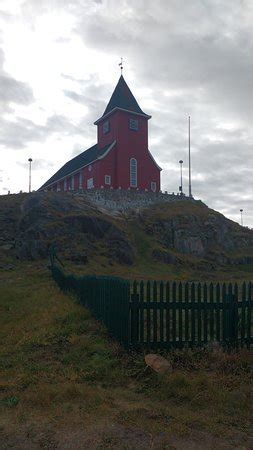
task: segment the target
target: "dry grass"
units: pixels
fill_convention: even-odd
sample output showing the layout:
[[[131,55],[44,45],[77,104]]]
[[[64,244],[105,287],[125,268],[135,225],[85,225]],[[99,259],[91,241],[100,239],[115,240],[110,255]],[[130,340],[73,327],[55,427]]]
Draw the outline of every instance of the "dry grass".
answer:
[[[75,299],[62,294],[53,282],[47,269],[38,264],[21,266],[13,272],[0,272],[1,291],[0,338],[1,345],[0,390],[2,448],[93,449],[180,448],[229,448],[250,447],[249,434],[253,415],[250,382],[252,356],[246,350],[228,354],[210,349],[175,351],[167,354],[174,368],[172,374],[158,375],[145,369],[144,359],[142,354],[126,354],[116,343],[109,340],[103,327],[90,317],[89,312],[76,303]]]

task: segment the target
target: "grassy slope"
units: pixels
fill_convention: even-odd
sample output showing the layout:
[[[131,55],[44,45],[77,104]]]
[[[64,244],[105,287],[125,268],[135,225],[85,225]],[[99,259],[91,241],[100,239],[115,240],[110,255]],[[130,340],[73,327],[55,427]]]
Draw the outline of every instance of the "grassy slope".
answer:
[[[133,265],[129,266],[116,263],[108,258],[108,244],[106,235],[101,239],[96,239],[94,251],[89,256],[89,262],[85,265],[76,265],[72,262],[66,260],[64,253],[64,247],[71,242],[71,248],[70,253],[74,254],[79,250],[85,252],[85,237],[80,233],[75,240],[70,233],[70,228],[66,228],[66,242],[59,246],[59,254],[63,253],[63,259],[67,268],[77,273],[89,274],[91,273],[117,275],[133,279],[190,280],[216,280],[221,281],[226,280],[233,281],[252,280],[253,265],[229,265],[217,266],[211,269],[205,261],[201,261],[189,255],[178,254],[169,250],[181,259],[181,264],[167,264],[155,261],[152,256],[152,250],[162,248],[156,237],[144,232],[146,225],[151,227],[155,221],[164,221],[177,218],[182,229],[185,219],[185,214],[193,217],[200,218],[204,222],[209,219],[211,215],[220,216],[217,212],[210,209],[200,202],[193,203],[185,201],[153,206],[142,211],[145,221],[145,226],[141,222],[134,212],[117,217],[105,214],[95,207],[91,207],[83,197],[72,198],[70,194],[58,193],[46,193],[44,199],[45,206],[54,217],[55,221],[47,223],[46,227],[62,227],[62,219],[73,215],[73,211],[77,215],[102,218],[106,219],[121,230],[125,232],[136,251],[136,255]],[[22,204],[28,198],[28,194],[18,194],[14,195],[0,196],[0,232],[1,236],[8,232],[14,240],[18,223],[22,215]],[[0,265],[16,264],[15,254],[14,250],[0,251]],[[246,237],[249,231],[232,222],[233,226],[233,233]],[[243,246],[239,252],[230,256],[238,256],[252,255],[253,248]],[[72,205],[72,209],[67,213],[59,207],[61,201]],[[54,200],[59,200],[56,208]]]
[[[0,291],[1,307],[0,322],[1,361],[0,374],[1,422],[0,431],[2,439],[1,448],[30,449],[44,448],[49,449],[101,449],[112,448],[116,449],[155,448],[165,449],[240,448],[250,448],[249,432],[250,428],[250,419],[253,415],[250,393],[250,355],[245,351],[232,355],[225,355],[218,352],[174,352],[169,355],[174,367],[173,373],[161,376],[144,370],[143,355],[127,355],[114,343],[108,340],[105,331],[73,298],[63,295],[54,284],[47,270],[38,265],[23,265],[12,271],[0,273]]]

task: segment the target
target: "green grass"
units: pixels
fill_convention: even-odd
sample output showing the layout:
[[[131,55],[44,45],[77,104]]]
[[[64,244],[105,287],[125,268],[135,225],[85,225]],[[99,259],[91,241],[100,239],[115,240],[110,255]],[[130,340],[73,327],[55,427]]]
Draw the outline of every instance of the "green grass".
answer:
[[[190,434],[196,441],[203,440],[204,431],[208,442],[210,436],[217,441],[217,449],[225,443],[230,443],[233,449],[239,434],[240,445],[249,445],[249,433],[253,416],[250,384],[252,357],[248,351],[226,354],[218,350],[194,350],[175,351],[165,355],[172,363],[173,373],[160,375],[145,369],[143,354],[127,353],[108,337],[105,329],[91,317],[89,312],[77,303],[75,299],[60,292],[52,280],[48,270],[38,263],[36,265],[22,264],[14,271],[0,272],[0,291],[1,306],[0,317],[0,413],[3,448],[54,448],[60,448],[68,442],[69,448],[77,447],[81,441],[85,448],[138,448],[144,441],[147,448],[172,448],[178,438],[187,445]],[[203,441],[203,448],[209,446]]]

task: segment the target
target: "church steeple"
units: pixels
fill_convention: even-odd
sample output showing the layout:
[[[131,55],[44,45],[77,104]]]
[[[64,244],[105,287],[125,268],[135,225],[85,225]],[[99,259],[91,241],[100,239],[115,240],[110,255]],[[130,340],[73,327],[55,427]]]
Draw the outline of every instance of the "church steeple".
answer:
[[[127,84],[122,74],[121,75],[107,106],[101,118],[96,121],[95,124],[99,122],[106,116],[116,109],[122,110],[144,116],[147,119],[151,118],[151,116],[144,113],[138,104],[135,98]]]

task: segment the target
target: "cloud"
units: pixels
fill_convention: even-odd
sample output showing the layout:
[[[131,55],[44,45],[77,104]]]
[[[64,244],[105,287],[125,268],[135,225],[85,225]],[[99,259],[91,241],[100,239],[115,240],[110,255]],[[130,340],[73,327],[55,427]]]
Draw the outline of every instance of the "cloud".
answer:
[[[32,170],[34,171],[42,170],[46,169],[46,170],[50,169],[53,165],[54,164],[50,161],[44,159],[38,158],[37,158],[32,161]],[[18,161],[17,164],[18,165],[23,168],[26,169],[28,168],[28,162],[24,162]]]
[[[50,17],[54,14],[68,14],[72,19],[68,24],[68,34],[53,34],[54,43],[64,49],[72,39],[76,46],[78,65],[59,67],[59,83],[61,94],[55,95],[62,107],[57,109],[54,104],[47,110],[44,124],[37,125],[31,115],[14,114],[10,121],[3,114],[1,141],[5,148],[23,148],[31,142],[46,142],[50,136],[72,139],[69,149],[64,146],[64,154],[69,155],[73,148],[73,155],[78,153],[79,142],[94,142],[95,128],[92,123],[102,115],[115,85],[115,74],[118,69],[117,58],[124,57],[124,76],[140,105],[152,118],[149,122],[149,132],[150,150],[163,168],[163,189],[177,191],[179,183],[179,159],[184,159],[184,184],[187,188],[188,152],[188,116],[191,115],[192,178],[194,195],[203,199],[207,204],[235,217],[241,204],[253,224],[253,212],[250,199],[253,159],[252,101],[253,81],[253,3],[249,0],[239,0],[235,3],[228,0],[137,0],[108,0],[104,1],[78,0],[40,0],[27,0],[22,2],[20,20],[36,29],[36,21],[41,17]],[[23,104],[28,110],[33,101],[37,102],[28,83],[23,83],[4,71],[0,71],[2,111],[12,114],[13,104]],[[104,74],[110,67],[112,59],[116,60],[114,73],[105,79]],[[102,61],[97,70],[92,65],[92,58]],[[50,151],[46,151],[45,159],[50,160]],[[72,111],[78,111],[79,116],[72,117]],[[11,16],[6,21],[14,20]]]
[[[79,127],[74,125],[66,116],[55,114],[47,118],[46,125],[37,125],[31,120],[19,117],[12,121],[2,118],[0,121],[2,132],[0,136],[0,144],[7,148],[20,149],[24,148],[29,142],[33,142],[37,143],[46,141],[51,136],[55,134],[59,134],[62,136],[73,136],[79,133]]]
[[[34,100],[32,89],[30,88],[28,84],[17,80],[11,76],[5,71],[3,67],[4,61],[4,53],[2,49],[0,49],[0,110],[4,113],[9,112],[13,109],[10,106],[11,103],[18,104],[27,105],[33,102]]]

